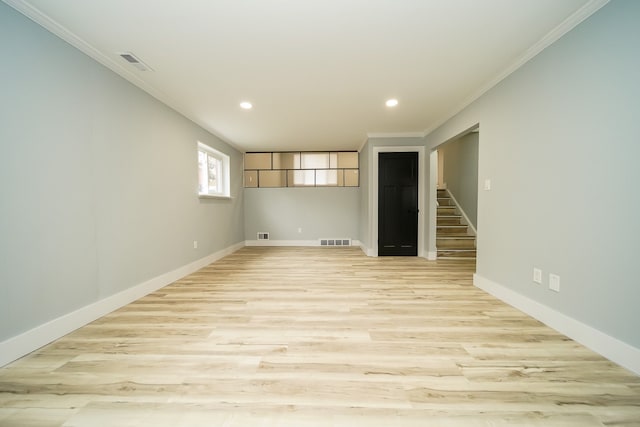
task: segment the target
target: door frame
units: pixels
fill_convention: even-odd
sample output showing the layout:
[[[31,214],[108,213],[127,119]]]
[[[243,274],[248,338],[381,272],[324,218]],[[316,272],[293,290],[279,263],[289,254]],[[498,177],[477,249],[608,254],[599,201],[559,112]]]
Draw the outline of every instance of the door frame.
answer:
[[[369,233],[372,237],[371,251],[370,256],[378,257],[378,203],[379,173],[378,169],[379,165],[379,152],[418,152],[418,158],[418,237],[418,257],[425,257],[424,245],[425,215],[425,190],[427,190],[425,176],[426,169],[425,156],[425,146],[374,146],[372,154],[372,186],[371,199],[372,203],[369,211],[371,228]]]

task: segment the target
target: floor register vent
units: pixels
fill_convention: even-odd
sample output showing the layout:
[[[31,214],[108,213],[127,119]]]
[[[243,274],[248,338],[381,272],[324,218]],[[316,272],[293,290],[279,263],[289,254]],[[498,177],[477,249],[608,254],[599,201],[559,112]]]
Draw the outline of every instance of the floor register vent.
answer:
[[[351,239],[347,238],[340,238],[326,239],[322,238],[324,239],[320,239],[320,246],[326,246],[330,247],[339,246],[351,246]]]
[[[257,235],[257,240],[269,240],[269,233],[267,232],[258,232]]]

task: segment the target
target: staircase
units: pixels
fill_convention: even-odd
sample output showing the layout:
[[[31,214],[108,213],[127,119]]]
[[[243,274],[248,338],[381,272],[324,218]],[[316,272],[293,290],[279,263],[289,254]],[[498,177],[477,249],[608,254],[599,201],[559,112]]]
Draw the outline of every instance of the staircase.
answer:
[[[437,255],[438,259],[476,259],[475,236],[471,235],[467,226],[462,222],[462,218],[447,191],[443,189],[437,189],[437,196],[438,203],[437,214],[437,226],[436,239]]]

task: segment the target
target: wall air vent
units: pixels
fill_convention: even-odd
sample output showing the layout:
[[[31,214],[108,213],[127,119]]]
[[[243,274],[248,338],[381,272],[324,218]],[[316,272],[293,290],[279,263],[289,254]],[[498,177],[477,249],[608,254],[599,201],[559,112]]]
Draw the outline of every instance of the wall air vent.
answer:
[[[117,54],[130,64],[137,68],[138,70],[143,71],[153,71],[153,69],[146,64],[133,54],[129,52],[123,52]]]
[[[258,232],[257,235],[257,240],[269,240],[269,233],[267,232]]]
[[[336,247],[351,246],[351,239],[347,238],[326,238],[328,239],[323,238],[321,239],[320,240],[320,246],[332,247]]]

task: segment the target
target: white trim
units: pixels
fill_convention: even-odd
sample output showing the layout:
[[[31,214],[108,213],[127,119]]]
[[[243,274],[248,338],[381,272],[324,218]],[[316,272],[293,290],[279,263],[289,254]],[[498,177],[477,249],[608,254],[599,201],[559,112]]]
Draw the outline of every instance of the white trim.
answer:
[[[423,138],[426,134],[422,131],[418,132],[400,132],[392,133],[367,133],[367,138]]]
[[[442,115],[440,119],[435,121],[429,128],[424,131],[425,136],[429,134],[460,112],[507,77],[536,56],[546,48],[555,42],[601,8],[607,4],[611,0],[591,0],[575,12],[528,49],[523,54],[507,67],[461,103],[447,114]]]
[[[136,71],[131,70],[116,52],[113,57],[105,55],[86,41],[26,1],[22,0],[1,0],[5,3],[50,32],[114,72],[164,104],[175,110],[239,152],[245,152],[242,148],[224,137],[204,121],[199,119],[193,112],[181,107],[179,103],[138,76]]]
[[[236,244],[149,280],[130,288],[85,306],[72,312],[59,317],[0,343],[0,367],[20,358],[57,339],[107,314],[141,298],[146,295],[172,283],[179,279],[236,251],[244,246],[244,241]]]
[[[367,138],[365,138],[363,142],[359,148],[357,149],[358,153],[361,153],[364,148],[368,142],[369,140],[368,136]]]
[[[356,247],[360,247],[366,252],[360,241],[352,239],[351,242],[351,246],[321,246],[319,238],[316,240],[246,240],[244,245],[254,247],[252,246],[281,247],[316,247],[339,248]]]
[[[406,132],[404,133],[368,133],[366,137],[360,146],[357,151],[361,153],[363,149],[369,141],[369,139],[382,138],[423,138],[426,136],[425,132]]]
[[[358,241],[353,241],[351,242],[355,245],[356,244],[352,242],[357,242],[359,246],[365,255],[369,257],[375,257],[378,255],[373,253],[372,249],[369,248],[365,246],[362,242]]]
[[[371,218],[370,222],[371,226],[370,232],[372,245],[371,248],[377,257],[378,251],[378,177],[379,153],[384,152],[417,152],[418,154],[418,222],[418,251],[417,256],[421,257],[425,257],[424,245],[425,213],[425,199],[424,195],[426,186],[425,173],[426,168],[425,159],[425,146],[373,146],[371,170],[373,175],[370,187],[371,188],[370,199],[372,203],[370,214]]]
[[[467,215],[460,205],[457,200],[453,195],[450,190],[445,188],[444,190],[445,190],[450,197],[454,203],[457,209],[460,213],[463,218],[464,221],[469,228],[472,232],[475,237],[477,235],[477,231],[469,219]]]
[[[635,373],[640,375],[640,349],[632,346],[579,321],[497,283],[474,273],[473,279],[474,285],[510,305],[522,311],[561,333],[623,367]]]
[[[45,14],[37,8],[26,1],[20,0],[2,0],[7,4],[45,29],[95,60],[118,74],[159,99],[155,94],[160,94],[142,79],[137,76],[137,74],[125,67],[125,62],[120,63],[102,53],[87,42],[62,25]],[[119,58],[119,54],[114,52]]]
[[[27,17],[121,76],[199,125],[240,152],[244,152],[244,150],[221,136],[206,123],[200,120],[191,113],[182,108],[172,99],[146,82],[139,78],[136,74],[125,68],[123,63],[103,54],[87,42],[24,0],[2,0],[7,4]],[[609,0],[591,0],[549,32],[502,72],[495,77],[455,108],[438,120],[429,128],[421,132],[389,133],[372,133],[366,135],[371,138],[381,138],[424,137],[461,111],[501,81],[560,38],[609,2]]]
[[[428,230],[428,240],[427,245],[428,255],[428,259],[433,260],[437,259],[437,248],[436,244],[437,230],[437,186],[439,165],[438,160],[438,152],[436,148],[429,153],[430,171],[430,178],[428,183],[429,189],[428,212],[428,220],[427,224]]]
[[[203,194],[198,194],[198,198],[203,199],[210,199],[227,200],[231,200],[234,199],[230,196],[222,196]]]
[[[230,164],[230,157],[229,155],[206,144],[199,141],[197,141],[198,167],[198,183],[199,189],[201,184],[200,179],[201,179],[200,160],[200,152],[214,159],[218,162],[218,178],[220,191],[215,192],[211,192],[207,184],[206,192],[198,192],[199,197],[209,197],[227,199],[231,199],[230,186],[231,177]],[[208,161],[207,159],[206,172],[208,179]]]

